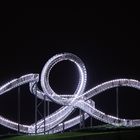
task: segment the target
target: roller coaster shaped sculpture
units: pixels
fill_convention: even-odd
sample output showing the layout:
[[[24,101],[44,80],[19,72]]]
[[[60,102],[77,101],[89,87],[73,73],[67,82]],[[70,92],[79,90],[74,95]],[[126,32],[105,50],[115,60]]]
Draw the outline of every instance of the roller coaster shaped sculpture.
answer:
[[[44,100],[44,96],[46,97],[45,100],[49,102],[54,102],[63,106],[56,111],[48,116],[37,121],[37,122],[30,125],[23,124],[19,124],[1,116],[0,117],[0,124],[6,127],[16,131],[19,129],[20,132],[30,134],[44,134],[44,129],[47,135],[48,134],[60,132],[64,129],[66,130],[67,129],[79,123],[82,116],[83,115],[79,115],[73,118],[66,121],[64,121],[74,110],[76,108],[83,110],[84,114],[84,119],[86,119],[90,116],[99,120],[106,123],[116,126],[120,126],[131,127],[140,126],[140,119],[136,119],[132,120],[128,119],[124,119],[109,115],[95,108],[95,102],[92,100],[90,98],[103,92],[109,89],[121,86],[125,86],[135,88],[139,90],[140,88],[140,82],[136,80],[130,79],[117,79],[105,82],[101,84],[94,87],[87,91],[85,91],[85,89],[87,78],[87,74],[85,66],[81,59],[75,55],[71,53],[62,53],[54,56],[47,61],[43,69],[41,74],[40,79],[42,90],[39,89],[37,85],[38,85],[39,79],[39,74],[33,74],[33,73],[22,76],[7,83],[0,87],[0,95],[4,94],[11,90],[24,84],[29,83],[29,88],[31,93],[37,96],[39,99]],[[59,95],[53,91],[54,90],[50,87],[49,80],[49,76],[50,72],[54,65],[63,60],[68,60],[74,63],[77,67],[79,74],[79,80],[78,85],[73,95]],[[37,127],[37,132],[36,130]]]

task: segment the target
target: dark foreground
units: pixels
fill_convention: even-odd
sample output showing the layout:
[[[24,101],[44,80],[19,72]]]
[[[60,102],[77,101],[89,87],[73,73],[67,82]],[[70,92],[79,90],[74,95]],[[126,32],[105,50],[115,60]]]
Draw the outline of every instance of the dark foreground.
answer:
[[[14,135],[9,135],[1,136],[0,139],[3,140],[56,140],[54,139],[61,140],[80,140],[139,140],[140,138],[140,127],[134,128],[129,128],[119,127],[119,128],[108,126],[102,127],[96,127],[88,129],[89,128],[85,129],[77,130],[73,132],[67,132],[59,134],[54,134],[38,136],[32,136],[22,135],[18,136]]]

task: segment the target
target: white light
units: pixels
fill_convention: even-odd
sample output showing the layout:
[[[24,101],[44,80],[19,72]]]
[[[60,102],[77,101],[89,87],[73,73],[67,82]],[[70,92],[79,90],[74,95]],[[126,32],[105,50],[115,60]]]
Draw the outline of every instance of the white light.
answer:
[[[59,132],[63,130],[63,121],[65,126],[65,129],[67,129],[79,123],[80,123],[80,118],[81,116],[79,115],[73,118],[64,122],[64,120],[68,117],[71,112],[76,108],[78,108],[82,109],[85,113],[84,114],[86,120],[89,116],[89,115],[99,120],[113,125],[118,126],[123,125],[121,126],[131,127],[140,126],[140,119],[135,120],[131,120],[118,118],[114,116],[109,115],[95,108],[95,103],[93,100],[89,99],[94,96],[102,93],[102,92],[115,87],[124,86],[135,88],[139,90],[140,88],[140,82],[136,80],[130,79],[117,79],[105,82],[101,84],[96,86],[89,90],[85,92],[84,92],[86,84],[87,78],[87,74],[85,66],[81,59],[75,55],[70,53],[61,53],[63,54],[58,54],[54,56],[50,59],[48,60],[43,69],[41,75],[41,82],[42,90],[39,89],[37,85],[39,81],[39,74],[27,74],[22,76],[7,83],[0,87],[0,95],[5,94],[9,91],[15,88],[24,84],[29,83],[30,92],[34,95],[38,95],[36,96],[44,101],[44,96],[46,97],[45,100],[50,102],[54,102],[63,105],[60,109],[56,110],[56,111],[45,118],[45,124],[44,122],[44,118],[40,120],[35,124],[35,123],[28,125],[19,124],[1,116],[0,117],[0,124],[11,129],[18,131],[18,124],[20,128],[20,132],[31,134],[35,134],[35,129],[37,125],[37,134],[44,134],[44,126],[47,134],[47,130],[49,133],[55,133]],[[49,84],[49,76],[50,72],[54,65],[63,60],[67,60],[71,61],[77,66],[79,73],[79,82],[76,90],[73,95],[59,95],[53,91]]]

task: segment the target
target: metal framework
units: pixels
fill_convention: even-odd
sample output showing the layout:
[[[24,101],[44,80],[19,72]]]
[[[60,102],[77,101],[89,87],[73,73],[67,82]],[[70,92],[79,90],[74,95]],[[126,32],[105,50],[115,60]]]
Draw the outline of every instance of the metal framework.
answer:
[[[41,74],[40,79],[42,89],[41,91],[38,87],[39,78],[39,74],[28,74],[13,80],[7,83],[0,87],[0,95],[7,93],[7,92],[24,84],[29,83],[29,88],[31,93],[35,95],[38,98],[44,101],[44,100],[48,102],[53,102],[61,105],[63,106],[53,113],[45,117],[45,116],[41,119],[30,125],[22,124],[17,123],[19,122],[14,122],[2,116],[0,116],[0,124],[11,129],[25,133],[30,134],[48,134],[60,132],[73,126],[80,123],[81,119],[82,118],[86,119],[90,116],[95,118],[103,122],[117,126],[121,126],[130,127],[140,126],[140,119],[128,120],[130,119],[121,118],[107,114],[95,108],[95,102],[91,99],[92,97],[102,93],[102,92],[112,88],[120,87],[121,86],[125,86],[135,88],[139,90],[140,88],[140,82],[136,80],[130,79],[117,79],[105,82],[99,85],[98,85],[87,91],[85,91],[85,89],[87,78],[87,74],[85,66],[81,59],[75,55],[70,53],[62,53],[54,56],[47,61],[43,69]],[[72,62],[76,65],[79,72],[79,82],[77,88],[74,93],[73,95],[59,95],[53,91],[54,90],[50,87],[49,80],[49,76],[50,72],[54,65],[63,60],[68,60]],[[84,114],[81,114],[69,120],[65,121],[64,121],[70,114],[76,108],[78,108],[84,112]]]

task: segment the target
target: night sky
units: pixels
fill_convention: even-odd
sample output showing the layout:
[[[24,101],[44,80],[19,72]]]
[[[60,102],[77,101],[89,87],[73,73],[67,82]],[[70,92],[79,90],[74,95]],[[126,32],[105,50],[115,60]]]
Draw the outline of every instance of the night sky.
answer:
[[[137,22],[139,17],[135,14],[137,13],[134,9],[124,8],[119,8],[110,10],[104,9],[79,8],[79,9],[66,8],[30,9],[1,9],[1,16],[0,23],[1,27],[0,36],[0,85],[2,85],[8,81],[28,73],[36,73],[41,74],[42,69],[47,60],[57,53],[68,52],[73,53],[80,57],[85,64],[87,71],[87,83],[86,90],[87,90],[103,82],[117,78],[128,78],[140,80],[139,54],[139,48],[140,44],[139,37],[139,33],[138,29],[139,25]],[[66,62],[61,62],[55,66],[51,73],[50,82],[53,89],[59,94],[73,94],[78,80],[78,73],[73,63],[65,61]],[[129,88],[121,88],[119,90],[119,116],[123,118],[140,118],[140,112],[139,110],[140,102],[139,103],[140,95],[137,90]],[[21,122],[24,123],[30,124],[34,122],[34,96],[31,95],[27,84],[21,87]],[[17,121],[17,88],[0,97],[0,114],[12,120]],[[114,115],[116,114],[115,88],[104,92],[105,93],[92,98],[96,101],[96,107],[106,113]],[[59,105],[51,104],[50,112],[52,112],[61,106]],[[5,132],[10,132],[10,130],[0,126],[0,133]],[[95,121],[97,125],[96,119]]]

